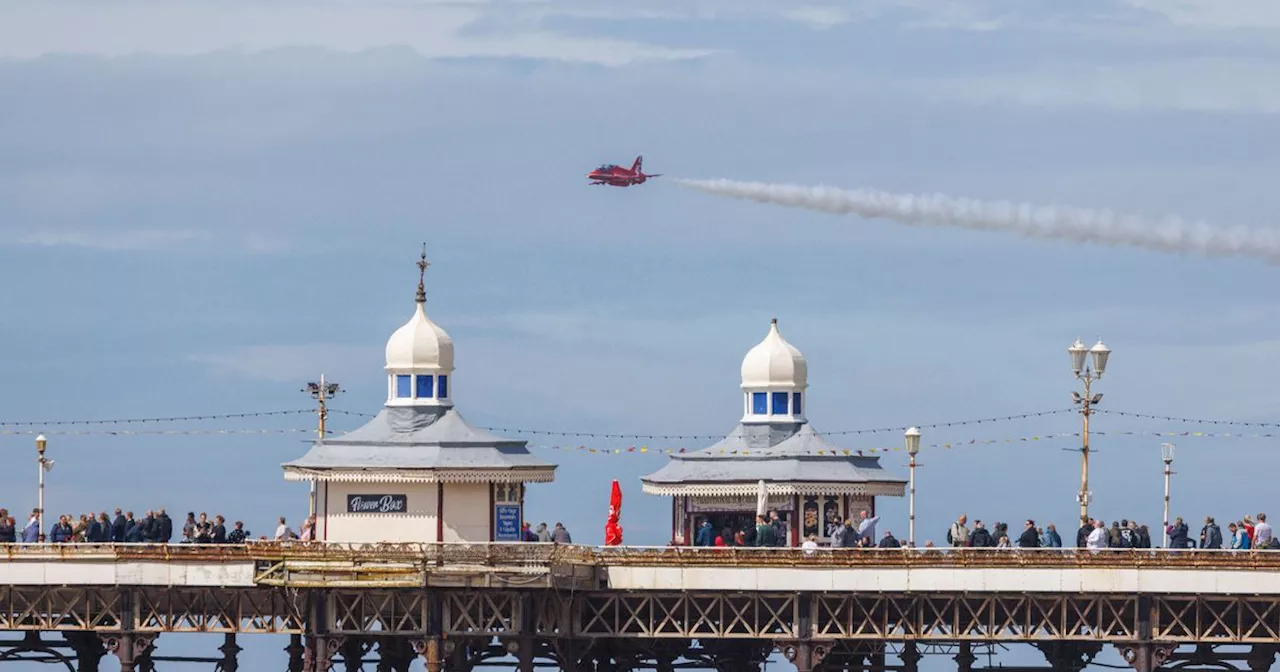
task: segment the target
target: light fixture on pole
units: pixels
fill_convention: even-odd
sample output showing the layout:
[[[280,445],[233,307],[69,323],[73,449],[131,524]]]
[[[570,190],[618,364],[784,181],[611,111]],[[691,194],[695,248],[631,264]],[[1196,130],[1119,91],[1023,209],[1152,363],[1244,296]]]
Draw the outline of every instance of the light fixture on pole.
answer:
[[[915,470],[918,465],[916,459],[920,446],[920,431],[915,427],[911,427],[904,433],[906,449],[910,456],[909,471],[909,520],[908,547],[914,547],[915,514],[914,510],[915,492]]]
[[[1161,444],[1162,459],[1165,465],[1164,472],[1164,484],[1165,488],[1164,501],[1164,545],[1167,549],[1169,542],[1169,531],[1170,488],[1171,466],[1174,459],[1175,444],[1166,442]]]
[[[307,387],[301,391],[308,392],[318,403],[318,440],[323,442],[327,434],[326,426],[327,414],[327,408],[326,401],[334,396],[340,391],[339,383],[327,382],[322,373],[319,383],[313,382],[307,383]],[[309,502],[309,516],[316,515],[316,482],[313,477],[310,481]]]
[[[50,471],[54,465],[54,461],[46,458],[45,454],[47,447],[47,441],[45,435],[41,434],[36,437],[36,444],[38,455],[38,483],[37,522],[38,534],[43,537],[44,533],[43,520],[44,508],[44,480],[45,472]]]
[[[1082,341],[1078,338],[1068,349],[1074,374],[1076,378],[1084,383],[1084,394],[1072,391],[1073,403],[1080,406],[1083,419],[1082,444],[1082,466],[1081,487],[1077,497],[1080,508],[1080,518],[1082,526],[1088,522],[1088,507],[1091,500],[1091,494],[1088,488],[1089,426],[1089,420],[1094,406],[1100,403],[1103,397],[1101,393],[1095,395],[1091,391],[1092,381],[1102,379],[1111,350],[1100,340],[1091,348],[1086,349]]]

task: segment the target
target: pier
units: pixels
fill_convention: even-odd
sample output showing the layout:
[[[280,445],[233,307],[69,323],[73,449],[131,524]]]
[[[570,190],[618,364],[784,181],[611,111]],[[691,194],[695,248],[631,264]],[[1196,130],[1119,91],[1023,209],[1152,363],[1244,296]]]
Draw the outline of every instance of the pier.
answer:
[[[102,657],[115,655],[124,671],[155,669],[154,644],[167,633],[221,634],[216,670],[236,671],[237,638],[272,634],[290,637],[288,672],[347,670],[403,671],[419,657],[431,672],[467,672],[502,659],[524,672],[543,667],[573,672],[688,669],[751,672],[778,651],[800,671],[916,670],[922,655],[944,653],[954,659],[958,672],[972,672],[978,648],[995,644],[1027,644],[1045,653],[1045,670],[1077,672],[1105,647],[1115,647],[1137,672],[1150,672],[1171,661],[1187,660],[1259,671],[1271,668],[1280,640],[1280,554],[1152,550],[869,549],[843,550],[594,547],[537,543],[305,544],[254,543],[245,545],[9,545],[0,550],[0,630],[22,635],[6,641],[0,661],[38,650],[56,656],[71,670],[97,670]],[[1215,651],[1223,645],[1245,645],[1246,654]]]

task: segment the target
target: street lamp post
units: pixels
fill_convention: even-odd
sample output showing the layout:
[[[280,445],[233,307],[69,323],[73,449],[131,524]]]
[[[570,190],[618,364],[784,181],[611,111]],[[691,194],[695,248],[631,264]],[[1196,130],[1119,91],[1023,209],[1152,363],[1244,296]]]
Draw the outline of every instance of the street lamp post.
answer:
[[[1068,349],[1071,359],[1073,372],[1076,378],[1084,383],[1084,395],[1074,391],[1072,393],[1074,403],[1081,406],[1081,412],[1083,419],[1082,444],[1082,468],[1081,487],[1077,498],[1080,505],[1080,517],[1082,526],[1088,522],[1088,506],[1092,497],[1088,489],[1089,425],[1089,421],[1093,406],[1099,404],[1103,395],[1091,393],[1091,382],[1102,379],[1111,350],[1100,340],[1092,348],[1086,349],[1082,341],[1078,338]],[[1092,360],[1091,365],[1085,361],[1088,357]]]
[[[917,466],[916,457],[919,451],[921,434],[916,427],[910,427],[904,434],[907,452],[910,456],[909,471],[909,522],[908,547],[914,547],[915,513],[914,509],[915,493],[915,470]]]
[[[52,469],[54,462],[46,458],[45,454],[47,447],[47,441],[45,435],[41,434],[36,437],[36,444],[38,455],[38,491],[37,512],[38,535],[43,536],[44,532],[43,522],[44,506],[44,477],[46,472]]]
[[[318,440],[323,442],[326,436],[327,405],[326,401],[334,396],[341,390],[338,383],[327,382],[322,373],[319,383],[309,382],[303,391],[310,393],[312,397],[318,401]],[[309,501],[309,516],[314,516],[316,512],[316,482],[314,478],[310,480]]]
[[[1168,548],[1169,542],[1169,532],[1170,487],[1171,465],[1174,459],[1175,444],[1166,442],[1161,444],[1162,459],[1165,465],[1164,472],[1164,484],[1165,488],[1164,501],[1164,522],[1163,526],[1164,534],[1164,547]]]

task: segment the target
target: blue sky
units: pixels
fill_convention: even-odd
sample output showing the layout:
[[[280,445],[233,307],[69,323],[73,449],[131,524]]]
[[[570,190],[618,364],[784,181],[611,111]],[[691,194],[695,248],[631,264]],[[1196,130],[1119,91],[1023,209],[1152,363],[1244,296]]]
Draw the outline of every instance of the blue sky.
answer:
[[[1275,229],[1280,103],[1280,9],[1266,0],[1094,0],[1082,3],[885,0],[864,3],[662,2],[611,6],[574,1],[489,3],[166,2],[0,3],[0,263],[5,281],[1,405],[6,421],[136,417],[308,408],[301,386],[323,372],[346,388],[334,408],[374,413],[383,399],[382,345],[411,314],[419,242],[429,243],[428,311],[457,343],[456,398],[465,417],[482,426],[646,434],[724,434],[739,418],[738,363],[773,318],[810,360],[809,417],[820,431],[921,424],[1067,408],[1072,385],[1065,348],[1078,336],[1114,348],[1102,408],[1182,417],[1279,422],[1277,269],[1249,260],[1211,260],[957,230],[915,228],[714,198],[657,181],[635,189],[588,189],[582,176],[594,165],[645,155],[647,170],[682,177],[778,181],[1072,204]],[[123,508],[220,512],[264,534],[276,515],[304,516],[306,487],[283,482],[278,464],[303,453],[305,434],[104,437],[51,434],[50,511]],[[918,489],[919,538],[939,538],[952,517],[1069,522],[1079,474],[1073,439],[925,451]],[[661,455],[597,457],[539,449],[561,465],[558,485],[534,487],[529,519],[563,520],[581,541],[601,540],[610,478],[623,481],[628,541],[664,542],[667,500],[641,495],[638,478],[662,465]],[[1188,437],[1178,440],[1175,516],[1237,518],[1269,506],[1248,474],[1274,468],[1273,439]],[[1157,523],[1161,512],[1160,437],[1096,437],[1092,476],[1096,512]],[[1072,432],[1079,418],[1066,415],[979,426],[926,429],[924,444]],[[0,471],[1,504],[19,512],[34,505],[34,484],[26,468]],[[1100,415],[1094,428],[1112,432],[1215,429],[1183,423]],[[309,417],[184,424],[184,428],[307,429]],[[33,456],[31,435],[1,434],[0,443],[19,462]],[[901,444],[900,432],[844,438],[850,449]],[[905,534],[905,501],[885,501],[886,527]],[[883,464],[905,476],[905,455],[891,452]],[[351,430],[358,420],[335,415],[333,426]],[[582,493],[595,491],[599,507],[583,506]]]

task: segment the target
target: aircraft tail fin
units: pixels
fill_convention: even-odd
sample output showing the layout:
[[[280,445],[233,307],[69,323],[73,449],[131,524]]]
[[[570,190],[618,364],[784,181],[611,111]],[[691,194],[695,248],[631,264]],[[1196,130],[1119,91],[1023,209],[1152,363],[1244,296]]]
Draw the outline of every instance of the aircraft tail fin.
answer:
[[[630,170],[637,173],[642,170],[642,165],[643,159],[642,155],[638,155],[635,160]]]

